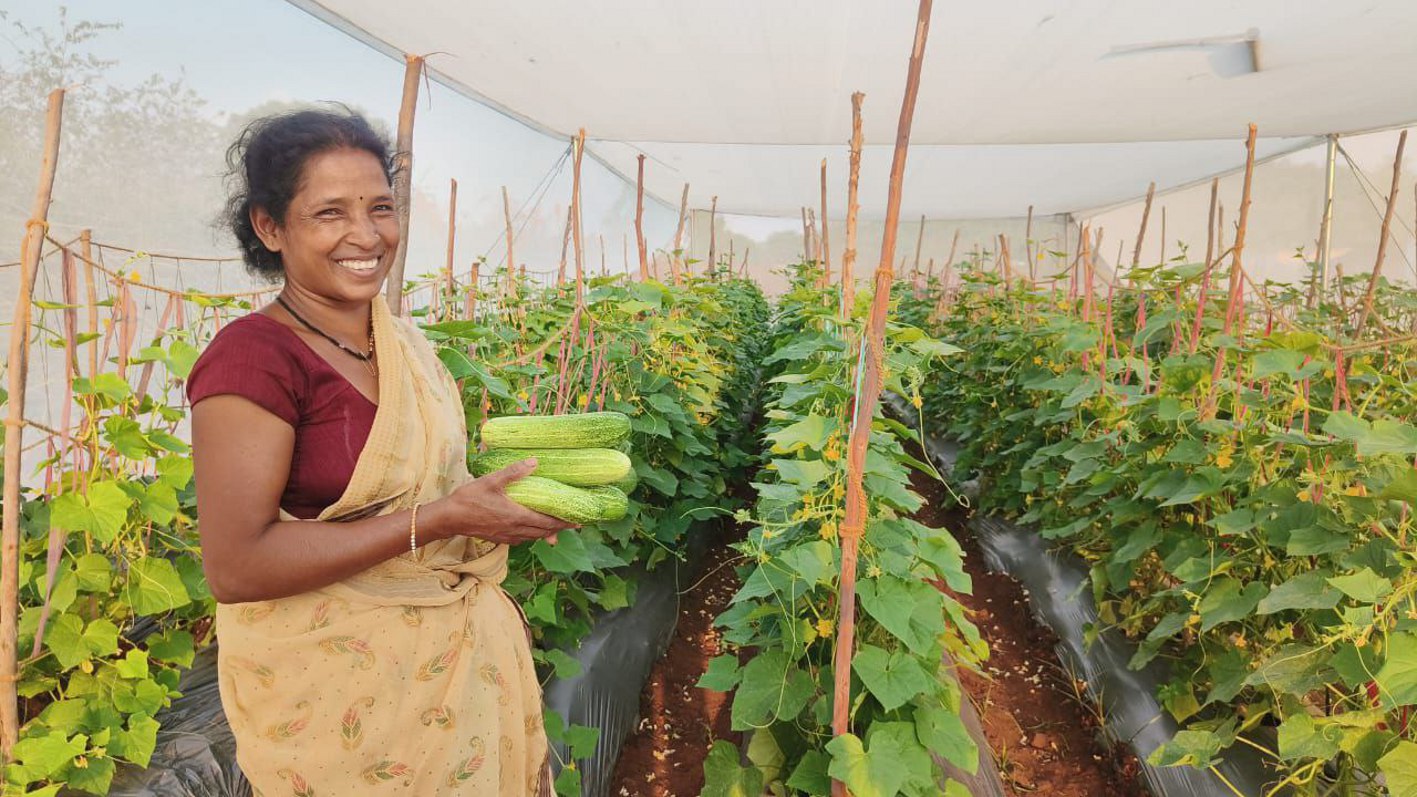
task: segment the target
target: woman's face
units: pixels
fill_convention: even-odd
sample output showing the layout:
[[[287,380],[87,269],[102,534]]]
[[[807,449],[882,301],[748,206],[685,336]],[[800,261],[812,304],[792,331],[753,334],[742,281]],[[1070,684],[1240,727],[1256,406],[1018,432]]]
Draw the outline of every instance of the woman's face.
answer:
[[[309,157],[285,217],[277,223],[263,207],[251,211],[256,231],[268,248],[280,254],[287,283],[334,303],[370,302],[380,291],[399,241],[399,227],[391,189],[378,158],[362,149],[340,148]]]

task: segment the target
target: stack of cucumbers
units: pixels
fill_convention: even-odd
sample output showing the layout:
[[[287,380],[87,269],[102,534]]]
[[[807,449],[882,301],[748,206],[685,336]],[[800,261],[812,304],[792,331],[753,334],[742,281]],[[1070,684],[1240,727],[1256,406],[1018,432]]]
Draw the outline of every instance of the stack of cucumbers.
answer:
[[[532,474],[508,485],[506,496],[528,508],[575,524],[620,520],[628,510],[628,495],[637,485],[637,477],[627,454],[631,420],[623,413],[606,411],[552,416],[507,416],[488,419],[481,428],[481,441],[487,449],[472,462],[474,476],[483,476],[525,459],[535,458],[538,464]]]

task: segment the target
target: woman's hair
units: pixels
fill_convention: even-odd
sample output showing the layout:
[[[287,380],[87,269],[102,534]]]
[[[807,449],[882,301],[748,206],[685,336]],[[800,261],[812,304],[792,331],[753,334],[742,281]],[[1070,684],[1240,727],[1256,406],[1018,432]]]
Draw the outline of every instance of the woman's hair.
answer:
[[[309,109],[264,116],[249,123],[227,151],[229,195],[222,221],[235,237],[247,267],[252,274],[276,282],[284,272],[280,255],[266,248],[257,235],[251,220],[251,209],[263,207],[277,222],[283,223],[291,201],[298,191],[305,167],[312,157],[336,149],[349,148],[367,151],[378,159],[392,184],[394,170],[392,149],[387,139],[360,114],[342,105],[336,110]]]

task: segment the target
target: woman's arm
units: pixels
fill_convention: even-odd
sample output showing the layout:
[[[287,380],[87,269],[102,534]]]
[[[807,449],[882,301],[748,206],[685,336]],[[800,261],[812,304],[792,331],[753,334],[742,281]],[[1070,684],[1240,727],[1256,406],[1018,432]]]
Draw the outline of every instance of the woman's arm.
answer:
[[[220,603],[235,603],[273,599],[306,592],[335,583],[409,550],[410,510],[351,522],[280,521],[278,505],[288,479],[294,444],[294,430],[288,423],[248,400],[234,395],[216,395],[198,402],[192,411],[193,451],[203,565],[211,592]],[[505,497],[503,487],[534,470],[534,463],[518,463],[491,475],[471,481],[451,495],[421,507],[418,513],[418,544],[459,535],[473,536],[499,543],[512,544],[553,536],[571,524],[528,510]]]

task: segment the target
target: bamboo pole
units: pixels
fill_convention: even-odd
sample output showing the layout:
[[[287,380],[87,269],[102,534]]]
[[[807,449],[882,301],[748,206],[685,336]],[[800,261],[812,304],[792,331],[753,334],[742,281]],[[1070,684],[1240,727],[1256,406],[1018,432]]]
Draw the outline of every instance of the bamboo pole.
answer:
[[[505,184],[502,188],[505,230],[507,274],[505,288],[505,295],[511,298],[515,298],[518,292],[515,280],[514,231],[509,196]]]
[[[1152,181],[1149,185],[1146,197],[1139,231],[1135,246],[1131,266],[1135,270],[1139,265],[1147,227],[1155,192],[1156,182]],[[1129,281],[1133,278],[1129,273]]]
[[[848,441],[846,507],[841,532],[842,556],[838,632],[834,663],[833,733],[837,737],[849,732],[851,662],[855,641],[854,637],[857,564],[860,540],[867,520],[867,503],[863,487],[863,476],[873,417],[880,397],[884,354],[884,336],[893,277],[892,271],[909,139],[918,92],[933,0],[920,0],[918,16],[890,174],[889,190],[880,260],[877,267],[873,300],[866,335],[862,342],[860,393],[856,396],[854,417]],[[845,797],[848,793],[844,783],[833,779],[832,797]]]
[[[14,319],[10,332],[8,387],[9,402],[5,423],[3,501],[3,524],[0,528],[0,752],[7,761],[18,738],[19,720],[17,696],[18,664],[17,654],[19,599],[20,484],[24,421],[25,390],[28,367],[33,289],[48,224],[47,218],[59,155],[64,89],[56,89],[48,95],[43,156],[38,184],[23,241],[18,294],[15,298]]]
[[[446,270],[446,287],[448,307],[452,308],[456,289],[454,274],[455,259],[454,261],[456,226],[457,198],[457,182],[455,178],[450,178],[450,199],[445,270]],[[454,313],[448,312],[450,318]]]
[[[827,184],[827,160],[823,157],[820,168],[820,201],[821,205],[820,230],[822,263],[824,268],[822,283],[823,287],[831,285],[831,268],[828,223]]]
[[[958,227],[954,233],[951,245],[945,266],[946,271],[953,267],[961,232]]]
[[[914,258],[912,269],[912,280],[917,278],[920,270],[921,254],[923,243],[923,237],[925,232],[926,216],[922,214],[920,219]]]
[[[717,196],[713,196],[711,200],[711,207],[709,221],[709,243],[707,273],[711,276],[716,268],[716,210]]]
[[[1032,226],[1034,206],[1029,204],[1027,212],[1026,229],[1025,233],[1026,255],[1028,262],[1028,269],[1030,282],[1036,282],[1037,277],[1036,270],[1036,261],[1033,251]]]
[[[574,208],[568,207],[567,217],[563,235],[563,244],[560,257],[557,276],[557,286],[563,285],[566,280],[566,271],[568,260],[568,253],[571,240],[574,217]]]
[[[421,56],[405,55],[406,66],[394,157],[394,192],[398,218],[400,237],[386,281],[386,298],[391,311],[396,315],[403,314],[403,285],[409,237],[411,192],[413,132],[419,87],[424,61]]]
[[[1400,134],[1394,161],[1392,181],[1381,228],[1375,263],[1364,295],[1361,313],[1355,332],[1355,337],[1361,337],[1372,311],[1377,286],[1381,273],[1390,232],[1391,223],[1394,215],[1401,176],[1401,169],[1407,134],[1405,128]]]
[[[1331,238],[1338,136],[1333,134],[1327,135],[1325,195],[1317,254],[1320,262],[1318,293],[1322,293],[1328,286],[1330,270]]]
[[[643,283],[651,278],[647,256],[647,247],[643,229],[644,195],[644,172],[646,155],[640,153],[638,160],[637,195],[635,227],[636,231],[640,271],[640,279]]]
[[[85,287],[86,293],[85,297],[88,319],[88,332],[91,337],[88,343],[89,351],[89,378],[93,379],[98,374],[98,316],[95,277],[95,269],[92,258],[92,237],[91,230],[86,228],[80,232],[81,257],[84,262]]]
[[[1003,267],[1004,282],[1006,287],[1012,283],[1012,278],[1011,255],[1007,236],[1000,234],[999,241]]]
[[[1167,208],[1163,205],[1161,209],[1160,244],[1160,263],[1164,266],[1167,261],[1166,254],[1167,238],[1166,240],[1167,230]]]
[[[573,235],[574,253],[576,272],[575,295],[576,305],[579,309],[584,303],[584,273],[583,250],[583,235],[581,209],[581,171],[585,137],[585,131],[582,127],[573,141],[574,162],[572,195]]]
[[[855,288],[854,267],[857,255],[857,219],[859,211],[859,176],[863,142],[861,106],[865,95],[859,91],[852,94],[853,131],[850,143],[850,151],[845,250],[843,256],[841,280],[841,301],[840,312],[843,319],[848,321],[854,304]]]
[[[603,277],[608,275],[608,270],[606,258],[606,251],[603,233],[598,233],[599,246],[600,252],[601,276]]]
[[[674,240],[674,244],[670,259],[671,278],[674,284],[680,284],[680,271],[683,264],[682,257],[682,237],[687,217],[687,208],[690,184],[686,182],[682,191],[680,212]]]

